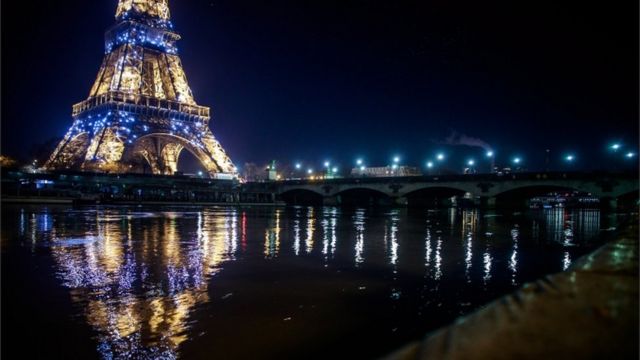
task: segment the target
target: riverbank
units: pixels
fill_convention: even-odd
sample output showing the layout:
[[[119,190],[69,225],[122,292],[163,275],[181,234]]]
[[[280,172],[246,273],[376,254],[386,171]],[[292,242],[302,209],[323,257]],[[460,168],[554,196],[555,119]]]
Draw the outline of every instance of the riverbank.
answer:
[[[626,230],[621,233],[618,240],[606,244],[594,252],[578,260],[568,270],[525,285],[515,293],[497,300],[448,326],[427,335],[423,340],[412,343],[388,356],[387,360],[444,359],[554,359],[558,358],[587,359],[607,358],[616,359],[638,359],[638,287],[638,220],[636,216]]]
[[[104,205],[127,206],[180,206],[251,206],[274,207],[283,207],[287,204],[281,201],[267,202],[214,202],[172,201],[109,201],[93,200],[87,201],[74,198],[38,197],[3,197],[0,201],[1,203],[10,204],[50,205]]]

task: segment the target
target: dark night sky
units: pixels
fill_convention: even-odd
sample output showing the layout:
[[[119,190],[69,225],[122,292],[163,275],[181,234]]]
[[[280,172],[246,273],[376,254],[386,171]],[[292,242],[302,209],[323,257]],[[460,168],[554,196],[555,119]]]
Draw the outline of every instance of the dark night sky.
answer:
[[[236,163],[304,160],[319,163],[327,157],[346,166],[357,156],[364,156],[369,164],[386,164],[393,154],[400,154],[407,163],[421,164],[439,148],[448,152],[452,162],[460,163],[463,157],[480,157],[479,149],[438,145],[452,130],[482,139],[493,145],[502,159],[520,153],[531,168],[541,165],[547,147],[557,159],[566,151],[576,151],[580,167],[600,167],[612,163],[605,154],[607,143],[615,138],[636,149],[638,141],[638,14],[637,1],[599,3],[559,1],[407,1],[319,0],[311,1],[175,0],[171,2],[174,23],[184,39],[179,43],[183,64],[198,103],[213,108],[212,129]],[[103,33],[114,21],[116,0],[41,0],[36,3],[24,1],[2,2],[2,153],[25,157],[33,145],[64,134],[71,123],[71,105],[86,98],[103,56]]]

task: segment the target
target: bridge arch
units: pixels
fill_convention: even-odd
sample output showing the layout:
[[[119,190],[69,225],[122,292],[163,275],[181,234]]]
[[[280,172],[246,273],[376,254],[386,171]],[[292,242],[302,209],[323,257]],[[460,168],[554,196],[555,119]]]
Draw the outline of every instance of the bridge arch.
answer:
[[[439,207],[452,205],[450,199],[454,197],[463,198],[466,194],[470,193],[469,189],[455,186],[437,185],[431,185],[429,186],[421,187],[404,193],[408,206],[415,207],[419,206],[422,207]]]
[[[389,193],[383,191],[378,188],[363,186],[355,186],[345,189],[341,189],[335,193],[336,202],[341,205],[351,206],[362,205],[372,206],[381,205],[392,205],[392,199]]]
[[[320,192],[313,190],[305,188],[293,188],[285,191],[280,194],[280,199],[289,205],[322,205],[324,197]]]

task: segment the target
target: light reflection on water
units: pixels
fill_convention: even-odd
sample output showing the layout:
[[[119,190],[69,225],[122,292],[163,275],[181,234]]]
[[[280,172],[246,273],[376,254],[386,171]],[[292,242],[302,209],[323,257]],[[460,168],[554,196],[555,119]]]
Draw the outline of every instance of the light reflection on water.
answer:
[[[114,209],[52,212],[46,209],[31,212],[22,210],[17,214],[19,236],[34,245],[49,246],[62,285],[70,289],[73,301],[82,309],[84,319],[98,334],[98,352],[102,358],[177,358],[181,344],[195,336],[189,332],[198,318],[191,318],[195,309],[212,301],[210,287],[214,276],[223,276],[225,265],[230,262],[249,263],[266,261],[282,267],[284,273],[293,269],[283,259],[300,258],[324,268],[335,265],[362,278],[361,283],[368,281],[358,270],[366,268],[392,272],[390,288],[392,300],[414,296],[411,291],[401,290],[400,277],[419,268],[420,288],[435,292],[448,281],[489,288],[498,284],[507,290],[522,283],[520,274],[526,254],[523,245],[552,247],[559,256],[551,256],[546,272],[564,270],[572,264],[574,249],[598,235],[600,228],[600,213],[596,210],[575,210],[555,209],[504,219],[499,215],[482,213],[475,210],[409,213],[399,209],[377,212],[366,209],[346,210],[329,207],[321,208],[300,207],[283,209],[250,209],[222,208],[140,212],[133,209]],[[429,300],[425,300],[417,307],[420,316],[428,310]],[[257,249],[261,259],[251,255]]]
[[[188,338],[188,314],[195,305],[209,301],[207,286],[207,279],[220,270],[224,262],[233,260],[237,249],[237,210],[231,209],[226,211],[213,213],[206,211],[195,213],[196,232],[192,238],[182,238],[180,219],[193,215],[167,212],[147,226],[137,230],[138,238],[132,238],[132,221],[136,215],[120,216],[116,213],[96,213],[96,234],[89,236],[84,244],[70,243],[63,229],[56,229],[51,236],[51,252],[58,267],[58,273],[64,285],[74,290],[74,298],[85,306],[86,321],[100,333],[99,351],[103,358],[121,358],[125,357],[144,358],[176,358],[176,348]]]

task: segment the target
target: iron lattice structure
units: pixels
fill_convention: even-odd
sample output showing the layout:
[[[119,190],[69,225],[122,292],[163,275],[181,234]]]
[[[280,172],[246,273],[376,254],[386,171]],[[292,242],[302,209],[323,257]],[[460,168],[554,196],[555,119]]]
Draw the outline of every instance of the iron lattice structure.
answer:
[[[181,38],[173,29],[167,0],[119,0],[116,15],[116,24],[105,33],[105,55],[96,80],[87,99],[73,106],[73,124],[44,167],[48,169],[69,169],[98,170],[114,172],[142,172],[148,169],[155,174],[171,175],[177,171],[178,161],[181,152],[186,149],[196,157],[211,175],[222,173],[237,175],[237,170],[209,128],[210,108],[196,105],[178,54],[176,42]]]

